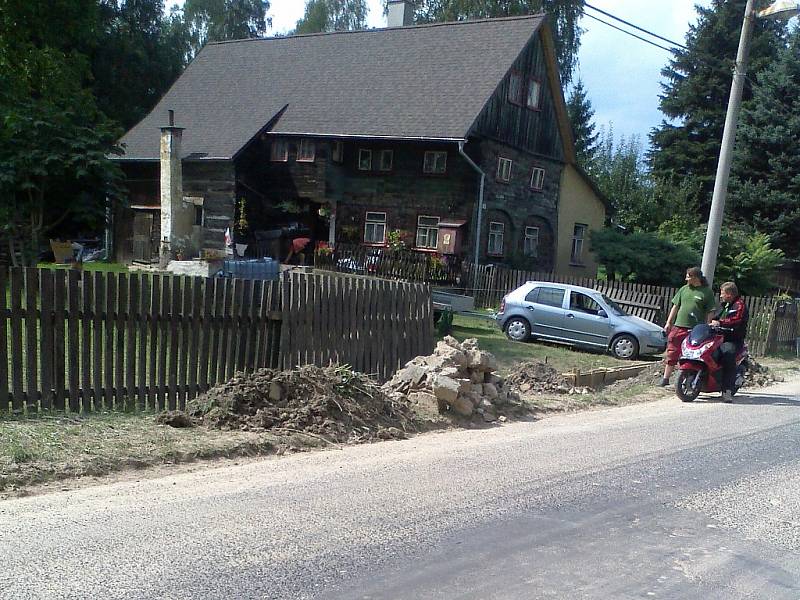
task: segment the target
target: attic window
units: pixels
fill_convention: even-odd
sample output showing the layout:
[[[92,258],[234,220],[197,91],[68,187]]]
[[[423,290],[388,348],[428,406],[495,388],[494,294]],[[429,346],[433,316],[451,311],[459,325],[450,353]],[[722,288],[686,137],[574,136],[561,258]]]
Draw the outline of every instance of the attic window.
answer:
[[[528,82],[526,104],[527,108],[533,110],[539,110],[541,101],[541,84],[539,80],[532,78],[530,78]]]
[[[270,160],[274,162],[288,162],[288,141],[283,138],[276,138],[272,140],[271,149],[271,155]]]
[[[516,71],[512,71],[509,78],[508,99],[512,104],[522,106],[523,94],[523,87],[524,87],[522,74]]]
[[[380,154],[380,158],[379,169],[382,171],[391,171],[393,167],[393,150],[381,150]]]
[[[364,171],[370,171],[372,167],[372,151],[368,149],[359,149],[358,160],[358,169]]]
[[[446,170],[446,165],[447,153],[440,151],[426,151],[424,157],[423,172],[429,174],[444,174]]]
[[[333,162],[339,163],[343,163],[343,142],[339,140],[333,141],[332,148],[331,157]]]
[[[533,167],[531,176],[530,185],[531,189],[535,191],[542,191],[544,187],[545,169],[538,167]]]
[[[314,162],[315,156],[315,144],[313,140],[305,138],[300,140],[298,147],[297,162]]]

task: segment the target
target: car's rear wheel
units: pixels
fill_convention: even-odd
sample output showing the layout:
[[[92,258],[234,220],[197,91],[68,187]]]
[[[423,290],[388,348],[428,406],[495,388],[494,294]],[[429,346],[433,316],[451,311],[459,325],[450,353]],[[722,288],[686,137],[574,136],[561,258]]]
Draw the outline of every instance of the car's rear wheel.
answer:
[[[616,358],[629,360],[637,358],[639,354],[639,346],[638,342],[634,336],[627,334],[621,334],[613,339],[611,345],[611,352]]]
[[[513,317],[507,321],[505,328],[506,335],[510,340],[522,342],[526,341],[530,338],[531,332],[531,327],[529,322],[525,319],[521,317]]]

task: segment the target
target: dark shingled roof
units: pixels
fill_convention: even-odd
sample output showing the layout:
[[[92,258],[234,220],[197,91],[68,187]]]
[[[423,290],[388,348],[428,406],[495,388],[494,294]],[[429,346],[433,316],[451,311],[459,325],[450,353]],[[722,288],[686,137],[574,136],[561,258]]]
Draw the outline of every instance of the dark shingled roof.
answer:
[[[281,38],[256,39],[207,44],[158,104],[152,112],[121,139],[126,146],[125,159],[157,159],[159,155],[159,127],[168,124],[167,110],[175,110],[175,125],[185,128],[182,148],[184,156],[201,152],[206,158],[231,158],[271,121],[278,117],[270,130],[276,133],[345,136],[463,140],[484,105],[544,19],[542,15]]]

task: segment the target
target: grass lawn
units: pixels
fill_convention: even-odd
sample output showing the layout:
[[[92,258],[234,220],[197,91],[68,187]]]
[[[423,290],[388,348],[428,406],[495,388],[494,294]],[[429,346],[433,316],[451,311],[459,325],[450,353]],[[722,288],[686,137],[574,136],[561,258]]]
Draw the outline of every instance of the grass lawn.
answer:
[[[479,347],[495,355],[501,371],[508,373],[518,363],[533,360],[545,361],[560,371],[566,372],[576,368],[585,371],[602,367],[629,366],[631,362],[614,358],[610,354],[569,348],[571,347],[538,341],[525,343],[514,342],[508,339],[494,322],[486,319],[455,314],[452,335],[460,341],[473,337],[478,339]],[[653,358],[646,357],[642,360],[658,361],[661,357]]]
[[[108,262],[88,262],[83,264],[83,270],[89,272],[106,272],[125,273],[129,272],[127,265],[118,263]],[[52,269],[67,270],[72,268],[72,264],[39,263],[37,268],[48,269]]]

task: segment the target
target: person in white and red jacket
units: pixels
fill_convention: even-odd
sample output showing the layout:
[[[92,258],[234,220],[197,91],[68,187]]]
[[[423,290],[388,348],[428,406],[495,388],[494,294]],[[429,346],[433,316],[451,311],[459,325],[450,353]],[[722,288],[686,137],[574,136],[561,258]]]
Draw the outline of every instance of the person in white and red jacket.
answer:
[[[731,329],[724,332],[725,340],[721,348],[723,402],[732,402],[736,376],[736,356],[743,346],[749,318],[748,310],[743,300],[740,296],[736,284],[732,282],[726,282],[721,285],[720,299],[722,303],[722,307],[716,318],[711,321],[711,325]]]

